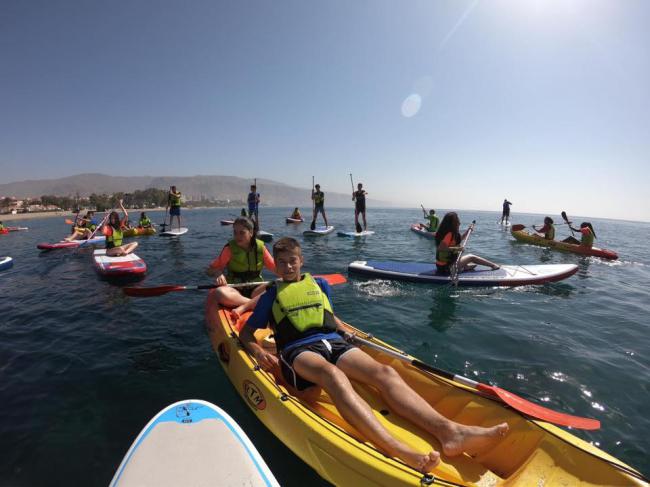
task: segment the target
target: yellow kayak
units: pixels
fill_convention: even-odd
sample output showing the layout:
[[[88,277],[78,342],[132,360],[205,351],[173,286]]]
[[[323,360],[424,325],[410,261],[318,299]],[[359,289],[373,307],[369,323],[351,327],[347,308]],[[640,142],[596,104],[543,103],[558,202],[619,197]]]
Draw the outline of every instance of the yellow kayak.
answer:
[[[425,475],[409,467],[399,460],[385,455],[342,418],[326,393],[322,392],[316,404],[307,404],[291,394],[280,375],[263,371],[241,345],[238,338],[238,331],[249,315],[234,321],[229,311],[219,308],[213,290],[207,298],[205,312],[208,332],[214,349],[225,372],[245,402],[270,431],[323,478],[335,485],[350,486],[509,486],[541,487],[556,486],[650,486],[640,473],[613,457],[562,429],[545,422],[529,419],[499,402],[479,395],[471,388],[433,373],[423,371],[384,352],[362,346],[361,348],[379,361],[394,367],[404,380],[442,414],[460,423],[489,427],[505,421],[510,425],[510,432],[490,451],[474,458],[464,455],[452,458],[444,456],[432,475]],[[427,452],[433,447],[440,452],[440,445],[434,437],[394,414],[371,387],[355,383],[355,389],[369,404],[383,425],[394,435],[418,451]],[[257,342],[268,349],[276,348],[269,329],[256,331]],[[356,334],[393,350],[390,346],[355,329]]]
[[[137,236],[152,235],[156,234],[156,230],[152,227],[143,228],[137,227],[126,229],[123,233],[124,237],[132,237]]]

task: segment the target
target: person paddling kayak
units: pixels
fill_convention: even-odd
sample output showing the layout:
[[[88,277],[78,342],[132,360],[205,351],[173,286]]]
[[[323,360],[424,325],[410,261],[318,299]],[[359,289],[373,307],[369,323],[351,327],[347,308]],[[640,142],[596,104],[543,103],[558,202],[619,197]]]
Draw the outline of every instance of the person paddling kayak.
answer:
[[[366,211],[366,197],[368,193],[364,190],[362,183],[357,183],[357,190],[353,192],[352,196],[352,200],[355,201],[355,227],[357,230],[361,227],[358,220],[361,213],[363,222],[363,230],[367,230]]]
[[[228,287],[227,283],[259,282],[263,280],[261,272],[264,267],[275,273],[275,261],[262,241],[254,238],[254,224],[248,217],[238,217],[233,224],[233,238],[223,248],[219,256],[211,263],[206,272],[210,276],[215,277],[215,284],[220,286],[216,291],[220,305],[235,308],[234,312],[240,312],[249,301],[264,290],[253,287],[241,289],[241,292],[234,288]],[[222,273],[227,270],[227,277]]]
[[[510,215],[510,206],[513,204],[506,199],[504,199],[502,210],[501,224],[505,223],[509,223],[508,222]]]
[[[435,209],[430,209],[428,213],[423,209],[424,216],[429,222],[425,224],[421,223],[418,224],[421,230],[428,232],[433,233],[437,231],[439,223],[439,217],[435,213]]]
[[[538,233],[543,234],[544,238],[548,240],[555,240],[555,229],[553,219],[547,216],[544,219],[544,224],[541,228],[537,229],[535,225],[532,225],[532,228]]]
[[[73,227],[73,233],[64,239],[65,241],[82,240],[88,239],[93,233],[97,227],[97,222],[94,217],[94,211],[87,211],[86,215],[84,216],[78,224]]]
[[[141,212],[141,214],[138,223],[138,228],[152,228],[153,226],[152,222],[151,221],[148,217],[145,212]]]
[[[460,221],[456,212],[449,212],[444,216],[436,234],[435,240],[437,245],[436,254],[436,265],[437,273],[443,275],[450,275],[452,265],[456,263],[459,253],[463,248],[461,244],[467,234],[469,229],[464,232],[462,237],[459,232],[460,226]],[[493,269],[499,269],[500,266],[488,260],[472,254],[464,254],[457,263],[457,272],[459,273],[466,269],[468,270],[472,268],[472,264],[487,266]]]
[[[325,195],[320,189],[320,185],[316,183],[312,192],[311,198],[314,203],[313,217],[311,226],[314,227],[318,213],[322,214],[326,227],[328,226],[328,222],[324,208]]]
[[[579,241],[572,236],[570,236],[563,240],[563,242],[577,244],[588,248],[592,248],[596,235],[592,225],[590,222],[583,222],[580,224],[580,228],[575,228],[571,226],[572,222],[568,222],[568,225],[571,230],[581,233],[581,240]]]
[[[494,447],[508,432],[509,426],[504,422],[491,427],[468,426],[450,420],[437,411],[405,382],[395,369],[377,361],[359,348],[347,342],[341,335],[350,337],[345,324],[334,314],[330,297],[331,289],[325,281],[300,272],[304,262],[299,241],[285,236],[274,245],[273,251],[281,281],[271,284],[260,298],[254,311],[239,334],[242,344],[253,355],[260,366],[267,371],[279,367],[284,378],[298,396],[307,402],[314,402],[324,389],[345,419],[362,434],[365,440],[374,444],[390,457],[397,457],[411,467],[423,473],[431,472],[440,462],[440,453],[428,447],[425,452],[417,450],[392,435],[373,414],[368,404],[352,386],[351,380],[367,385],[378,390],[390,407],[391,412],[413,423],[437,438],[445,455],[452,457],[466,453],[474,455]],[[280,358],[258,344],[253,332],[270,326],[273,330]]]

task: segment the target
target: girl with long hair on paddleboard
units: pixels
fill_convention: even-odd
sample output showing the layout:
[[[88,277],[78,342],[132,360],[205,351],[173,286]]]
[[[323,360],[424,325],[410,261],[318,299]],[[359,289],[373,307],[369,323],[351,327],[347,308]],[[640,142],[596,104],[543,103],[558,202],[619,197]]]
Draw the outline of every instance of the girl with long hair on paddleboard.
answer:
[[[123,232],[126,228],[128,220],[128,214],[123,205],[122,200],[118,201],[123,214],[123,219],[120,221],[119,214],[115,211],[111,211],[107,222],[104,226],[102,231],[106,238],[106,256],[121,256],[126,255],[134,251],[138,245],[137,241],[122,245],[123,237]]]
[[[458,255],[463,248],[460,244],[465,238],[469,231],[469,229],[464,232],[462,236],[459,232],[460,228],[460,221],[456,212],[449,212],[444,216],[436,234],[435,240],[437,245],[436,256],[436,268],[438,274],[447,275],[451,273],[451,268],[457,261]],[[497,270],[500,266],[488,260],[472,254],[464,254],[457,263],[457,272],[459,273],[466,269],[469,270],[477,265],[481,265],[489,267]]]

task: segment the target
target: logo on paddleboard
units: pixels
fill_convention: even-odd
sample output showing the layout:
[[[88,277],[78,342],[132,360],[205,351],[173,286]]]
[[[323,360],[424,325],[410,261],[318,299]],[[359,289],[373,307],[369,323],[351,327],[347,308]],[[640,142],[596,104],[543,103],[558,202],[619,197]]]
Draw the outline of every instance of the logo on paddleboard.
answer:
[[[266,402],[264,397],[258,387],[249,380],[244,380],[243,385],[246,400],[250,405],[256,409],[260,410],[264,410],[266,407]]]

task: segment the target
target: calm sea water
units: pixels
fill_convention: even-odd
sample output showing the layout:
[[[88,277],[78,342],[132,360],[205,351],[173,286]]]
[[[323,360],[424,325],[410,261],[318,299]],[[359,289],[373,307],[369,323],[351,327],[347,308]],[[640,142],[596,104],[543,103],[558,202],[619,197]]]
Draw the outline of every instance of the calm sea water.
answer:
[[[68,231],[61,217],[23,222],[31,230],[0,236],[0,254],[15,257],[15,267],[0,274],[0,485],[25,486],[56,485],[107,485],[131,442],[151,417],[165,406],[180,399],[201,398],[222,406],[242,425],[283,485],[326,485],[318,476],[269,433],[238,396],[220,367],[204,329],[203,292],[172,293],[158,298],[126,298],[118,287],[99,279],[93,269],[90,249],[41,253],[35,243],[58,240]],[[650,419],[646,413],[650,392],[650,339],[648,313],[650,309],[650,224],[593,219],[599,246],[618,250],[621,259],[613,263],[516,243],[497,223],[498,213],[461,212],[462,221],[478,220],[469,245],[470,251],[504,264],[577,263],[581,270],[563,283],[512,289],[480,288],[451,292],[449,288],[351,278],[348,284],[336,287],[333,300],[337,314],[346,320],[437,366],[492,383],[565,412],[600,418],[604,427],[596,432],[574,432],[650,475]],[[285,226],[286,209],[262,209],[262,228],[278,235],[293,235],[303,242],[307,271],[324,273],[345,272],[348,262],[363,258],[432,261],[433,243],[409,232],[409,224],[421,218],[421,210],[369,210],[369,225],[378,233],[362,242],[331,235],[305,241],[300,234],[307,226]],[[191,231],[179,239],[141,236],[137,252],[150,266],[144,285],[208,283],[204,270],[230,236],[231,229],[218,224],[233,211],[216,209],[184,211],[184,223]],[[329,210],[330,219],[338,229],[353,229],[351,210]],[[542,223],[539,215],[514,215],[515,223]]]

